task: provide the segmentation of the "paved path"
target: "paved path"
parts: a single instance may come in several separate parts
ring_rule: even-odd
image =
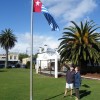
[[[100,78],[95,78],[91,77],[81,76],[83,78],[89,79],[100,80]],[[65,76],[67,74],[63,72],[58,72],[58,76],[59,75]],[[40,71],[45,74],[50,74],[50,71]],[[51,71],[51,74],[54,75],[54,71]]]
[[[91,77],[81,76],[83,78],[89,79],[100,80],[100,78],[95,78]]]

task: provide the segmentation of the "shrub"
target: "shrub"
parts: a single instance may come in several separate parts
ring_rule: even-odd
[[[22,66],[20,64],[15,64],[17,65],[14,67],[19,68]]]
[[[30,68],[30,62],[29,60],[26,64],[26,68]]]

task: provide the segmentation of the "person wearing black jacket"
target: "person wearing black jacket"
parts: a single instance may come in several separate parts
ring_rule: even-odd
[[[75,69],[74,82],[75,95],[76,94],[75,100],[79,100],[80,99],[79,90],[79,89],[81,85],[81,76],[79,71],[79,67],[76,67]]]
[[[74,75],[75,73],[73,65],[72,67],[71,65],[70,70],[69,69],[66,73],[66,85],[65,90],[64,97],[67,95],[68,89],[71,89],[70,95],[72,96],[73,91],[74,79]]]

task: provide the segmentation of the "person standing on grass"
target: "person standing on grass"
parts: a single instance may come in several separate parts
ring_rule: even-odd
[[[75,100],[79,100],[80,99],[79,92],[79,88],[81,84],[81,78],[79,70],[79,67],[75,67],[75,72],[74,79],[75,77],[74,82],[75,95],[76,94]]]
[[[71,90],[70,95],[71,96],[72,96],[73,90],[74,78],[75,70],[74,72],[74,67],[72,66],[71,65],[70,70],[69,69],[66,73],[66,86],[64,96],[64,98],[67,94],[69,88]]]

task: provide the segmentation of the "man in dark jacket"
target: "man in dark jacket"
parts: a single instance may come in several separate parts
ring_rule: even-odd
[[[71,65],[70,70],[69,69],[66,73],[66,85],[64,97],[65,97],[68,91],[68,89],[71,89],[70,95],[72,96],[73,90],[74,78],[74,74],[75,74],[73,66],[72,67]]]
[[[79,71],[79,67],[76,67],[75,69],[75,73],[74,77],[75,77],[74,83],[74,87],[76,96],[75,98],[77,98],[74,100],[79,100],[80,98],[79,89],[81,85],[81,76]]]

